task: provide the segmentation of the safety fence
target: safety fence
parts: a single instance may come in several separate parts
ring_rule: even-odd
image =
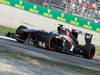
[[[82,18],[77,16],[74,16],[70,14],[66,14],[61,12],[62,11],[56,11],[52,9],[49,9],[45,7],[43,7],[39,5],[34,4],[23,0],[0,0],[0,4],[1,3],[15,7],[21,9],[28,11],[32,13],[41,15],[54,19],[61,21],[66,22],[73,25],[88,29],[98,32],[100,32],[100,23],[98,23],[91,21],[87,19]]]

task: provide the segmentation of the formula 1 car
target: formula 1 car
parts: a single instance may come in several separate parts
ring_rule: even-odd
[[[65,28],[63,29],[62,29],[61,33],[47,32],[43,30],[28,29],[27,27],[23,26],[19,26],[16,30],[16,32],[14,33],[10,33],[8,32],[7,36],[15,38],[18,41],[16,42],[23,43],[28,42],[29,44],[29,42],[33,44],[35,46],[39,47],[39,46],[49,50],[61,51],[61,52],[74,54],[77,55],[81,55],[85,58],[88,59],[92,59],[94,57],[95,51],[95,46],[92,44],[91,43],[93,35],[88,33],[84,33],[84,32],[78,30],[72,29],[72,31],[69,31],[71,30]],[[78,39],[78,35],[81,34],[85,36],[84,39],[85,37],[85,45],[80,45],[77,39]]]

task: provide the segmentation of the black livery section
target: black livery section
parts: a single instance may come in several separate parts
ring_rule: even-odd
[[[7,36],[14,38],[18,41],[17,42],[21,43],[25,43],[27,42],[33,44],[33,46],[40,47],[47,49],[53,51],[51,50],[60,51],[66,53],[70,53],[74,55],[82,55],[84,58],[91,59],[94,57],[95,51],[95,46],[92,44],[91,43],[93,35],[88,33],[84,33],[84,32],[78,30],[72,29],[72,31],[69,30],[69,29],[62,27],[64,28],[60,28],[58,25],[58,29],[61,29],[59,30],[61,31],[57,30],[59,31],[57,33],[51,32],[47,32],[43,30],[28,29],[27,27],[23,26],[19,26],[16,30],[16,32],[14,33],[10,33],[8,32]],[[85,44],[86,45],[80,45],[78,39],[77,41],[78,37],[79,33],[80,34],[84,36]]]

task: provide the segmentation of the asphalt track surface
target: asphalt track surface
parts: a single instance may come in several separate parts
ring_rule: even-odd
[[[100,60],[96,59],[89,60],[81,57],[79,56],[74,56],[66,54],[59,53],[54,51],[50,51],[34,47],[32,45],[26,44],[21,44],[17,42],[14,40],[8,39],[0,38],[0,50],[6,50],[17,53],[23,53],[34,56],[47,59],[50,60],[59,62],[73,65],[80,66],[87,68],[95,69],[96,70],[100,71]]]

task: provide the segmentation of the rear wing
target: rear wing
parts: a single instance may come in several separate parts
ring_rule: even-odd
[[[83,38],[85,38],[85,42],[86,44],[90,44],[92,40],[93,36],[93,34],[87,33],[79,30],[73,29],[72,28],[72,33],[75,38],[77,39],[79,34],[86,36]]]

